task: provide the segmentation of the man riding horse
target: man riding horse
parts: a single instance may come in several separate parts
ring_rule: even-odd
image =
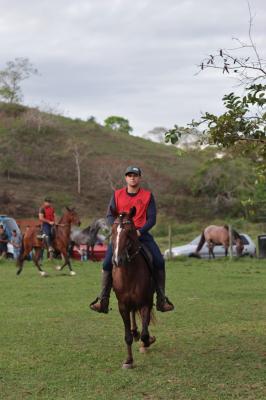
[[[39,219],[42,224],[42,232],[46,241],[47,241],[49,257],[51,260],[53,253],[52,241],[53,239],[53,228],[55,224],[55,217],[56,219],[54,207],[53,209],[51,199],[48,197],[44,199],[44,202],[41,208],[40,206],[39,213]]]
[[[173,304],[169,301],[165,295],[165,263],[159,248],[149,231],[156,223],[156,206],[154,197],[150,191],[146,190],[141,187],[141,172],[140,168],[133,166],[129,166],[125,172],[125,178],[127,186],[121,189],[116,190],[113,194],[110,201],[107,214],[107,220],[111,226],[114,222],[114,217],[111,211],[114,208],[118,214],[125,212],[129,212],[132,207],[136,207],[136,214],[133,219],[136,228],[140,243],[146,247],[152,255],[153,263],[153,278],[157,295],[157,300],[156,307],[158,311],[166,312],[174,309]],[[102,278],[102,290],[100,295],[95,301],[90,304],[90,308],[95,311],[102,313],[108,313],[109,299],[112,286],[112,264],[113,251],[112,246],[110,243],[103,263]]]

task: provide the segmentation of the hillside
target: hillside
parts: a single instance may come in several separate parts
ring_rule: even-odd
[[[20,217],[30,217],[36,215],[39,206],[45,195],[51,196],[59,213],[64,205],[75,205],[82,216],[91,217],[103,216],[113,189],[123,184],[123,175],[126,165],[137,164],[143,171],[144,185],[152,190],[156,197],[160,213],[182,220],[207,215],[211,212],[216,216],[217,212],[212,205],[191,191],[191,182],[203,164],[214,155],[214,150],[194,151],[178,157],[176,148],[150,142],[141,138],[110,131],[93,121],[74,120],[58,115],[47,114],[21,106],[9,106],[3,103],[0,107],[0,137],[1,155],[0,190],[1,212]],[[81,172],[81,193],[77,194],[77,173],[75,155],[78,155]]]

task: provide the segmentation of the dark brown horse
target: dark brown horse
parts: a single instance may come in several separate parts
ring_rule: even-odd
[[[125,331],[125,340],[127,347],[127,358],[123,364],[123,368],[133,368],[133,363],[132,346],[133,338],[137,340],[141,339],[142,343],[140,351],[145,352],[150,345],[155,342],[155,337],[150,336],[148,329],[152,311],[154,290],[151,271],[148,263],[142,253],[135,226],[132,219],[136,211],[134,206],[129,213],[124,213],[117,215],[116,211],[112,211],[116,219],[113,225],[112,230],[113,262],[113,289],[118,300],[118,307],[124,323]],[[139,335],[135,317],[136,312],[140,313],[142,324],[142,330]]]
[[[67,264],[70,271],[70,275],[74,275],[76,274],[72,269],[70,258],[68,253],[68,249],[71,227],[72,224],[76,225],[80,225],[79,217],[77,213],[74,208],[70,208],[66,207],[66,211],[61,218],[57,224],[55,224],[53,243],[53,247],[63,258],[64,264],[55,268],[58,270],[62,270]],[[33,260],[42,277],[43,276],[47,276],[46,272],[42,270],[40,262],[41,256],[44,248],[48,247],[44,241],[45,240],[40,239],[40,226],[30,227],[25,231],[22,241],[22,246],[20,255],[17,261],[17,268],[18,266],[17,275],[19,275],[23,268],[23,264],[25,260],[34,248]]]
[[[229,255],[228,254],[228,250],[230,243],[230,234],[228,225],[220,226],[211,225],[211,226],[206,227],[202,233],[200,241],[196,250],[196,255],[198,255],[206,240],[209,250],[209,258],[215,257],[213,250],[216,245],[223,245],[225,249],[225,256]],[[232,239],[236,245],[237,256],[241,256],[244,246],[241,237],[238,232],[232,229]]]

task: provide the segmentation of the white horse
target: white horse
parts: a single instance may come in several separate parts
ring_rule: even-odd
[[[89,225],[86,229],[81,230],[75,227],[76,228],[71,229],[70,239],[71,243],[71,248],[73,249],[74,244],[78,245],[85,244],[88,246],[88,257],[90,252],[91,257],[93,257],[93,253],[94,247],[97,243],[102,243],[110,236],[111,232],[110,227],[107,222],[105,218],[101,218],[94,221],[90,227]]]

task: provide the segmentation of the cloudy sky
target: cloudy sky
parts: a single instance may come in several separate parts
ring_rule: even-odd
[[[136,135],[140,135],[157,126],[171,127],[175,124],[183,125],[200,116],[201,111],[221,112],[221,96],[231,90],[235,82],[213,70],[196,75],[197,65],[207,55],[222,47],[231,48],[236,46],[231,37],[238,37],[244,41],[248,39],[249,15],[247,0],[76,0],[0,0],[0,69],[4,68],[6,61],[19,57],[28,57],[40,72],[40,76],[33,77],[23,84],[24,104],[54,108],[68,116],[86,119],[93,114],[100,123],[109,115],[120,115],[129,119]],[[266,18],[266,0],[250,0],[250,5],[255,18],[253,34],[259,50],[262,55],[266,48],[265,22]]]

